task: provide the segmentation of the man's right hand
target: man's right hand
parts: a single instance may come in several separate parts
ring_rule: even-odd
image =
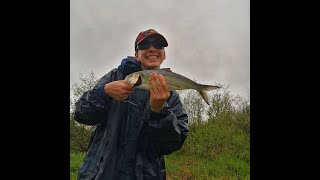
[[[135,87],[132,87],[123,80],[118,80],[120,81],[115,81],[105,84],[104,89],[107,94],[113,98],[117,100],[123,100],[125,99],[133,92],[134,88]]]

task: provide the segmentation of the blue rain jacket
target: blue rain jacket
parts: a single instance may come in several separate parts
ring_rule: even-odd
[[[118,101],[109,96],[103,89],[105,84],[114,81],[123,79],[128,74],[141,70],[140,63],[131,57],[123,59],[119,67],[114,69],[100,79],[93,89],[84,93],[75,104],[75,120],[80,123],[88,125],[95,125],[91,138],[88,149],[80,168],[78,172],[78,180],[152,180],[166,179],[164,156],[180,149],[182,146],[188,134],[188,117],[182,106],[178,93],[173,91],[167,101],[164,109],[160,113],[150,112],[149,101],[150,95],[149,91],[136,88],[132,94],[124,101]]]

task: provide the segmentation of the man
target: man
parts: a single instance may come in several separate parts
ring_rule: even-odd
[[[151,74],[149,81],[150,91],[148,91],[132,87],[123,80],[126,75],[137,71],[144,70],[159,69],[161,64],[166,58],[164,47],[168,46],[167,40],[163,36],[153,29],[150,29],[139,34],[135,42],[135,57],[128,57],[123,59],[119,67],[114,69],[100,79],[92,90],[85,92],[75,104],[75,120],[80,123],[90,125],[96,125],[92,134],[88,149],[78,173],[78,180],[93,180],[144,179],[166,179],[164,156],[180,149],[182,146],[188,134],[188,117],[183,108],[178,94],[175,92],[169,92],[166,82],[162,75],[155,73]]]

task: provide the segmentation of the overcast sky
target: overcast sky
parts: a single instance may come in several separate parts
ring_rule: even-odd
[[[139,32],[152,28],[162,34],[167,40],[169,45],[165,49],[167,57],[161,67],[170,67],[172,71],[183,75],[202,84],[217,84],[228,85],[231,93],[247,97],[250,89],[250,0],[242,0],[170,0],[152,1],[146,0],[70,0],[70,84],[79,81],[80,73],[87,76],[91,70],[99,78],[120,64],[121,60],[127,56],[134,56],[134,42]]]

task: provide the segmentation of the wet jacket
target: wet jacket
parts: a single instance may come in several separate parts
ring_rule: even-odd
[[[172,92],[166,103],[165,107],[158,113],[150,112],[149,101],[150,95],[149,91],[136,88],[125,101],[120,101],[116,100],[111,97],[103,90],[104,84],[114,81],[123,79],[128,74],[141,70],[140,64],[133,58],[128,57],[124,59],[119,67],[114,69],[100,79],[93,89],[84,93],[75,104],[75,120],[80,123],[88,125],[95,125],[91,138],[88,150],[85,156],[78,173],[78,180],[89,180],[93,179],[98,180],[133,180],[166,179],[164,156],[180,149],[182,146],[188,134],[188,117],[182,106],[179,96],[176,92]]]

